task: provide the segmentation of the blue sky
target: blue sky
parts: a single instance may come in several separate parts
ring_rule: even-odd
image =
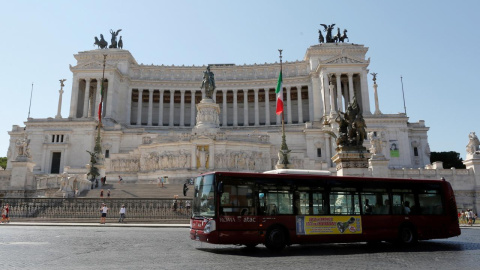
[[[22,125],[27,119],[32,81],[34,85],[30,117],[35,118],[56,117],[58,101],[59,79],[66,79],[62,110],[62,117],[68,117],[72,77],[68,66],[77,64],[72,54],[93,49],[94,36],[102,34],[108,39],[110,29],[122,29],[124,48],[130,51],[139,63],[159,65],[202,65],[212,63],[252,64],[278,61],[278,49],[283,49],[283,60],[288,61],[302,60],[308,47],[317,44],[319,24],[335,24],[342,29],[347,28],[350,42],[370,47],[367,56],[371,58],[370,72],[376,72],[381,112],[386,114],[404,112],[400,76],[403,76],[407,113],[412,123],[423,119],[430,128],[428,133],[431,151],[457,151],[464,159],[469,131],[480,133],[479,96],[480,55],[476,49],[479,45],[479,1],[354,1],[182,1],[85,1],[5,1],[0,12],[0,90],[3,97],[0,101],[0,111],[3,117],[0,123],[0,156],[6,156],[9,140],[8,131],[15,125]],[[372,80],[369,78],[372,113],[374,109]]]

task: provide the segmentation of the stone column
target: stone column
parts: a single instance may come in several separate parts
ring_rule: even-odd
[[[180,90],[181,95],[180,108],[180,126],[183,127],[184,125],[184,115],[185,105],[184,107],[185,99],[184,101],[185,95],[185,90]]]
[[[248,107],[248,89],[245,89],[243,90],[244,94],[244,126],[249,126],[249,122]]]
[[[238,115],[237,117],[238,112],[237,95],[238,91],[239,90],[235,89],[233,91],[233,125],[234,127],[238,126]]]
[[[377,115],[382,114],[379,108],[379,104],[378,97],[377,88],[378,86],[375,81],[373,86],[374,88],[375,110],[374,114]]]
[[[95,100],[97,101],[95,105],[94,104],[95,110],[95,117],[99,116],[98,115],[98,106],[101,100],[101,84],[102,79],[100,78],[97,79],[97,83],[96,96]]]
[[[301,86],[297,86],[297,93],[298,111],[298,123],[303,123],[303,112],[302,95],[302,88]]]
[[[342,95],[341,78],[341,73],[336,73],[336,77],[337,91],[337,109],[338,111],[342,111],[343,109]]]
[[[83,118],[87,118],[88,116],[89,101],[90,87],[90,79],[87,79],[86,81],[84,101],[83,114]]]
[[[153,116],[152,114],[153,108],[153,94],[154,90],[153,89],[149,89],[149,99],[148,116],[148,120],[147,124],[148,126],[152,126],[152,120]]]
[[[293,123],[292,118],[292,111],[291,94],[291,86],[287,87],[287,106],[288,124],[292,124]]]
[[[320,119],[321,110],[320,106],[322,98],[321,97],[321,92],[318,86],[318,79],[314,78],[312,80],[312,86],[308,85],[307,84],[308,90],[308,94],[309,114],[309,120],[310,122],[317,121]],[[313,89],[319,89],[314,93]],[[318,111],[318,115],[315,114],[315,111]],[[314,86],[315,85],[318,87],[314,88]]]
[[[63,89],[63,82],[61,82],[61,89],[59,91],[59,97],[57,111],[57,115],[55,117],[56,119],[60,119],[62,118],[61,114],[62,98],[64,92]]]
[[[361,79],[361,92],[362,98],[361,96],[362,105],[363,115],[371,115],[370,109],[369,98],[368,88],[367,77],[367,70],[365,69],[362,70]]]
[[[159,105],[159,109],[158,116],[159,114],[158,126],[163,126],[163,117],[164,103],[163,105],[164,97],[164,90],[161,90],[160,88],[159,93],[160,91]]]
[[[227,121],[227,90],[223,90],[223,110],[222,108],[223,125],[225,128],[228,124]]]
[[[259,126],[259,102],[258,95],[259,89],[257,88],[255,89],[254,90],[254,100],[255,104],[254,111],[255,121],[254,125],[257,126]]]
[[[349,102],[352,102],[354,96],[353,79],[353,73],[347,73],[348,78],[349,92]]]
[[[330,99],[330,115],[333,115],[335,112],[335,103],[334,90],[334,86],[332,81],[329,81],[329,85]]]
[[[169,122],[169,126],[172,127],[174,126],[174,92],[175,92],[174,90],[170,90],[170,107]]]
[[[71,105],[69,115],[70,118],[76,118],[76,116],[78,105],[78,99],[79,85],[80,81],[78,78],[74,78],[72,82],[72,86]]]
[[[270,125],[270,116],[269,99],[269,88],[264,88],[265,94],[265,125]]]
[[[214,157],[215,151],[215,145],[216,144],[212,143],[210,144],[209,145],[209,151],[208,164],[208,168],[209,170],[213,170],[215,167],[215,155]]]
[[[211,99],[212,97],[212,99],[216,104],[216,101],[217,89],[215,89],[213,93]]]
[[[143,89],[138,89],[138,100],[137,105],[138,103],[137,114],[137,120],[136,124],[137,126],[141,126],[142,122],[142,115],[143,97]]]
[[[328,75],[327,73],[323,73],[323,82],[322,86],[323,94],[323,98],[324,116],[327,116],[330,112],[330,103],[329,105],[330,99],[329,80]]]
[[[131,112],[132,106],[131,108],[132,93],[133,89],[131,88],[129,88],[127,97],[126,112],[126,124],[129,125],[131,124]],[[98,107],[97,109],[96,108],[98,114]],[[97,88],[98,90],[98,87]]]
[[[196,160],[197,152],[197,145],[194,143],[192,143],[191,147],[191,168],[192,170],[196,170],[197,168],[197,158]],[[194,93],[193,90],[192,93]]]
[[[195,95],[196,91],[195,90],[191,90],[191,114],[190,125],[191,127],[195,126],[196,122],[195,121]]]

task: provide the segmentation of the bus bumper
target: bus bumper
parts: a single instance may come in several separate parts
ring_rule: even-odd
[[[214,231],[210,233],[206,233],[202,230],[191,229],[190,232],[190,236],[191,240],[199,241],[203,242],[214,243],[219,243],[218,240],[218,232],[216,231]]]

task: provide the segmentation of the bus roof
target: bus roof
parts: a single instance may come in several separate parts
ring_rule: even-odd
[[[273,170],[262,172],[265,174],[292,174],[311,175],[331,175],[331,173],[330,171],[322,170],[309,170],[291,169],[276,169],[278,170]]]

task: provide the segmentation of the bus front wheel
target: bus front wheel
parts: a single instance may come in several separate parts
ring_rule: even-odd
[[[267,236],[265,241],[265,245],[269,250],[276,251],[280,251],[284,249],[286,245],[286,236],[284,232],[281,228],[277,227],[276,227],[268,231]]]
[[[414,231],[412,227],[408,226],[402,226],[399,231],[399,235],[398,239],[400,244],[405,245],[411,245],[417,242],[416,236]]]

